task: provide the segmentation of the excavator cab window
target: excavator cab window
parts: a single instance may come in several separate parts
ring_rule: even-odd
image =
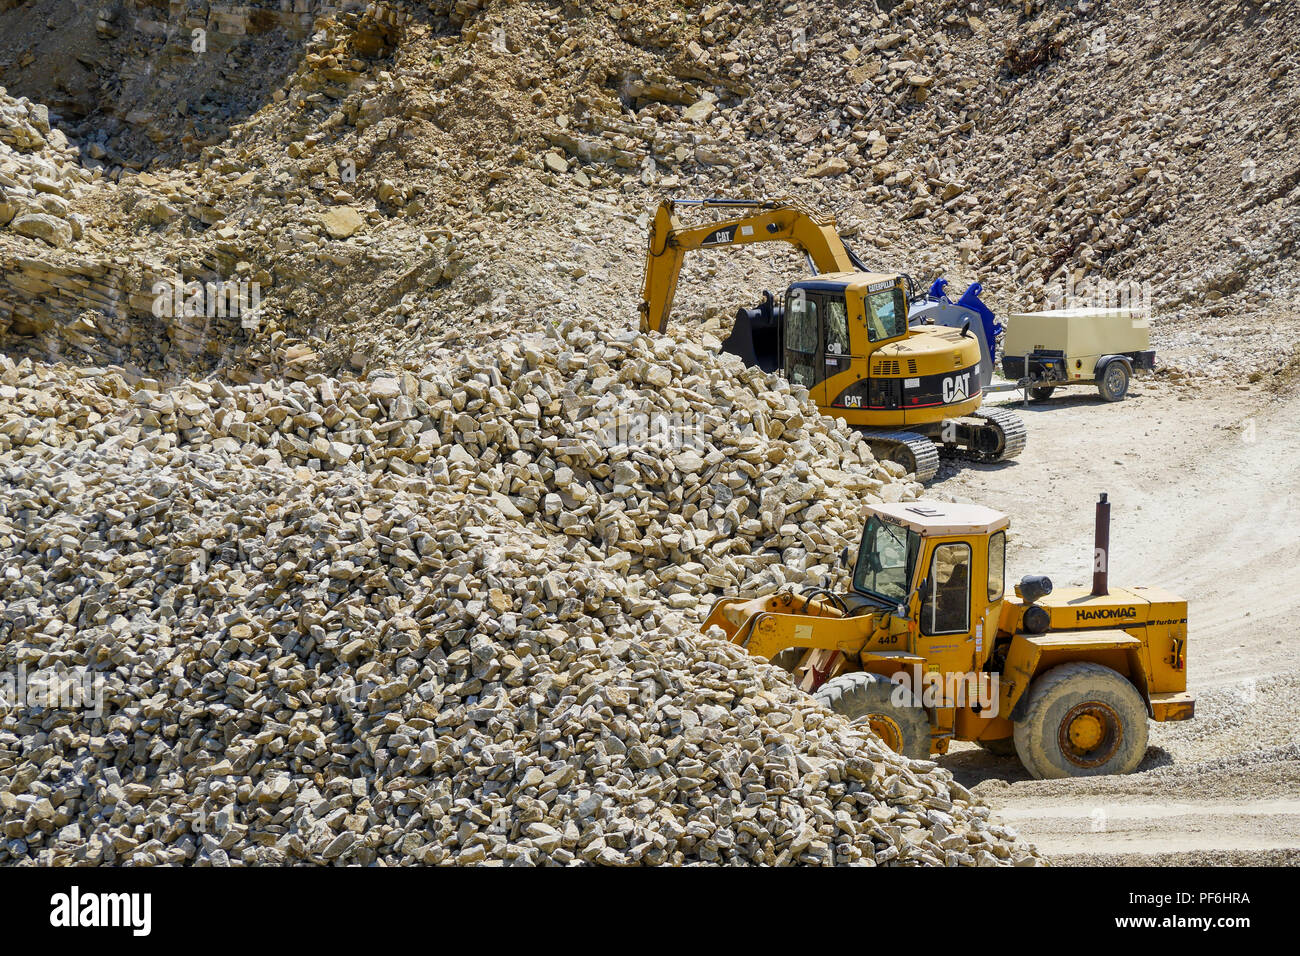
[[[811,388],[819,382],[818,367],[820,347],[819,297],[809,295],[804,289],[796,288],[790,292],[786,308],[785,355],[785,366],[788,379],[793,384]]]
[[[851,363],[847,306],[843,298],[827,295],[823,303],[824,325],[824,377],[829,378],[849,368]]]
[[[874,342],[896,337],[907,333],[907,314],[904,293],[900,288],[895,287],[866,295],[864,302],[869,341]]]
[[[849,330],[846,305],[843,300],[827,298],[825,310],[825,349],[827,357],[849,355]]]

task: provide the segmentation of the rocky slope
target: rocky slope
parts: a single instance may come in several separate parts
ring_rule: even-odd
[[[24,3],[0,13],[9,91],[48,99],[82,161],[67,186],[37,188],[27,172],[7,172],[6,202],[32,216],[38,204],[66,206],[74,232],[22,218],[0,235],[7,277],[4,344],[19,354],[92,358],[163,374],[218,367],[237,378],[354,369],[460,337],[475,341],[602,308],[616,328],[633,323],[646,215],[661,194],[789,194],[834,211],[866,258],[918,276],[982,281],[1000,311],[1069,296],[1082,301],[1129,300],[1156,308],[1156,341],[1197,374],[1272,373],[1291,353],[1296,173],[1291,151],[1297,28],[1279,3],[1134,1],[1085,4],[781,4],[743,13],[735,4],[597,4],[567,9],[532,3],[378,4],[323,15],[309,6],[289,17],[272,4],[171,15],[125,3],[109,26],[91,10],[68,12],[65,26],[33,35],[31,10],[63,5]],[[801,272],[796,255],[777,250],[763,256],[717,254],[689,267],[681,299],[683,319],[712,318]],[[158,281],[257,283],[255,316],[158,316]],[[82,35],[89,51],[74,61],[96,76],[155,76],[156,83],[125,82],[111,99],[50,69],[58,41]],[[2,112],[28,156],[41,122],[12,104]],[[192,29],[208,30],[203,53],[180,42]]]

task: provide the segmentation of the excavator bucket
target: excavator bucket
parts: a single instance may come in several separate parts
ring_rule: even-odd
[[[781,322],[783,307],[776,305],[770,292],[765,291],[762,304],[757,308],[751,309],[741,308],[737,310],[732,332],[721,344],[722,351],[737,355],[748,365],[758,367],[767,372],[774,372],[780,367],[781,351]]]

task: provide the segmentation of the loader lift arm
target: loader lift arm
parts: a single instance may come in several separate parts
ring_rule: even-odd
[[[666,200],[658,208],[651,227],[643,279],[640,330],[662,332],[666,330],[685,253],[693,250],[776,241],[787,242],[804,252],[816,273],[866,271],[860,260],[848,249],[838,235],[833,218],[818,215],[791,200],[745,200],[706,199],[702,200]],[[682,226],[676,215],[676,207],[686,205],[709,209],[749,209],[745,215],[695,226]]]

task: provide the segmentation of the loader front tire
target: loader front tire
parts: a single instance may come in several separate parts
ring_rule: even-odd
[[[815,699],[833,711],[856,721],[863,721],[891,749],[911,759],[928,759],[930,755],[930,724],[927,712],[910,692],[894,685],[887,677],[867,672],[854,672],[841,675],[826,682],[814,694]]]
[[[1093,662],[1072,662],[1049,669],[1032,681],[1025,716],[1014,724],[1014,741],[1018,756],[1028,772],[1037,779],[1124,774],[1134,771],[1145,755],[1148,736],[1147,713],[1142,696],[1126,678],[1112,669]]]

